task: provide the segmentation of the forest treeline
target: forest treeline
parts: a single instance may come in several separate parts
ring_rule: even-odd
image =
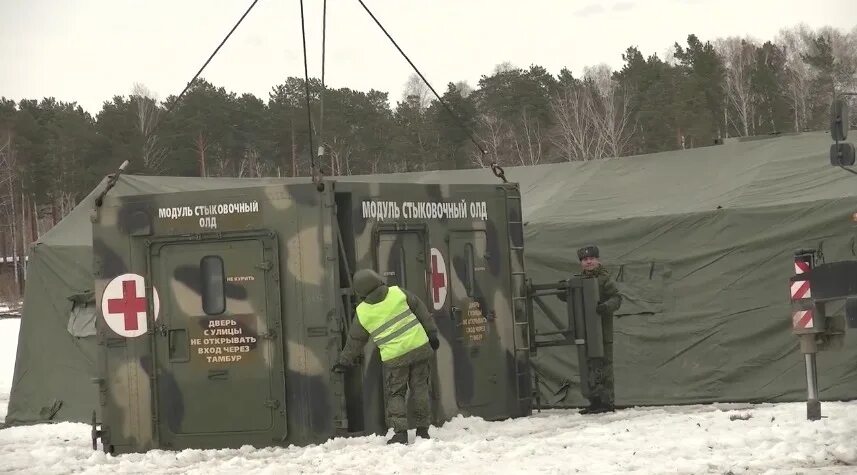
[[[480,167],[495,162],[505,166],[606,158],[712,145],[729,137],[827,129],[829,122],[829,105],[834,91],[857,90],[857,27],[845,32],[827,26],[816,30],[800,25],[783,30],[771,41],[734,37],[705,41],[694,35],[674,44],[663,57],[631,46],[621,53],[622,67],[614,71],[602,63],[574,73],[565,68],[555,74],[538,65],[523,67],[501,64],[474,84],[450,83],[437,90],[457,117],[451,116],[415,74],[404,87],[403,100],[392,105],[387,91],[323,88],[319,79],[309,79],[314,148],[323,143],[326,152],[320,164],[324,176]],[[273,85],[267,97],[235,93],[198,78],[177,104],[175,95],[157,101],[142,84],[135,84],[131,93],[108,99],[93,117],[70,99],[0,99],[0,256],[20,255],[23,249],[59,220],[108,173],[125,160],[131,161],[130,173],[190,176],[309,176],[310,154],[304,78],[290,76],[281,84]],[[483,155],[471,138],[489,153]]]

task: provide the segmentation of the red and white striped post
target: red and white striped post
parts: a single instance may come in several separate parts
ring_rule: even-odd
[[[819,314],[820,309],[816,307],[812,299],[810,280],[794,280],[791,284],[790,292],[792,311],[792,330],[800,339],[801,352],[804,353],[806,369],[807,395],[807,420],[819,420],[821,416],[820,403],[818,399],[817,366],[816,359],[818,348],[816,341],[816,335],[823,326],[823,315]],[[799,250],[794,252],[794,272],[796,277],[811,271],[815,264],[815,250]],[[821,325],[816,324],[817,319],[821,321]]]
[[[804,330],[812,330],[814,326],[814,312],[812,307],[810,282],[807,280],[802,281],[796,281],[791,284],[791,301],[797,305],[793,305],[792,319],[793,329],[798,334],[804,333]],[[812,267],[813,256],[810,254],[795,255],[794,268],[795,275],[803,274],[809,271]]]

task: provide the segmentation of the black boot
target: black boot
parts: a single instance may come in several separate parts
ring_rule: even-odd
[[[397,444],[395,443],[404,444],[408,444],[408,435],[407,431],[397,431],[387,442],[387,444]]]
[[[580,414],[595,414],[611,412],[615,412],[615,408],[611,405],[607,405],[598,403],[597,404],[593,404],[579,411]]]
[[[589,401],[589,406],[579,410],[579,414],[589,414],[593,413],[594,410],[601,405],[601,403],[600,399],[596,398],[590,398]]]
[[[611,403],[602,401],[599,397],[595,399],[590,399],[589,403],[589,407],[585,407],[578,412],[581,414],[600,414],[606,412],[615,412],[616,410]]]
[[[416,430],[416,436],[425,439],[430,439],[430,437],[428,433],[428,427],[418,427]]]

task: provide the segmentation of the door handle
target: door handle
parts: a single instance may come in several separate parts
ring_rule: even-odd
[[[454,321],[459,318],[461,311],[461,309],[456,306],[452,306],[450,310],[451,321],[452,320]]]
[[[228,370],[224,369],[219,369],[215,370],[208,370],[208,379],[213,381],[216,380],[228,380],[229,378]]]
[[[168,332],[168,346],[169,362],[184,362],[189,361],[189,349],[187,333],[187,329],[170,329]]]

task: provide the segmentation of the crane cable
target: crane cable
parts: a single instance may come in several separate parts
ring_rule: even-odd
[[[218,52],[221,48],[258,2],[260,0],[254,0],[244,13],[228,33],[193,77],[186,85],[182,91],[165,111],[164,116],[168,116],[178,104],[180,100]],[[153,135],[163,121],[164,120],[158,120],[149,135]]]
[[[450,108],[409,58],[399,46],[375,16],[368,8],[362,0],[357,0],[361,5],[411,66],[428,87],[451,116],[457,121],[459,126],[469,135],[470,140],[474,143],[484,156],[488,154],[481,146],[475,138],[472,132]],[[503,168],[496,163],[496,155],[490,166],[495,176],[499,178],[505,183],[507,182]]]
[[[319,190],[323,189],[321,182],[321,173],[317,170],[313,148],[313,130],[310,103],[306,41],[305,20],[303,0],[300,0],[303,51],[305,76],[305,88],[312,180]],[[429,88],[441,104],[467,134],[484,156],[489,153],[481,147],[472,132],[451,109],[387,31],[362,0],[357,0],[361,5]],[[251,4],[181,92],[166,110],[164,116],[168,116],[178,104],[194,82],[200,75],[241,23],[260,0],[254,0]],[[320,144],[318,153],[319,157],[324,157],[323,130],[323,121],[325,82],[326,26],[326,10],[327,0],[324,0],[323,7],[322,67],[321,83],[322,89],[320,96]],[[490,166],[493,173],[505,183],[507,182],[503,168],[497,164],[495,156]],[[155,134],[163,120],[159,120],[149,134]]]
[[[320,161],[324,158],[326,147],[324,139],[324,96],[326,91],[325,82],[325,63],[326,41],[326,10],[327,0],[324,0],[323,5],[323,19],[322,42],[322,55],[321,78],[320,105],[319,132],[319,143],[318,156]],[[334,171],[331,166],[331,175]]]
[[[316,186],[319,191],[323,191],[323,185],[321,182],[321,174],[317,169],[313,144],[313,129],[310,105],[310,98],[306,41],[305,20],[303,0],[300,0],[301,22],[302,31],[303,53],[305,76],[305,94],[307,114],[309,149],[312,181]]]

